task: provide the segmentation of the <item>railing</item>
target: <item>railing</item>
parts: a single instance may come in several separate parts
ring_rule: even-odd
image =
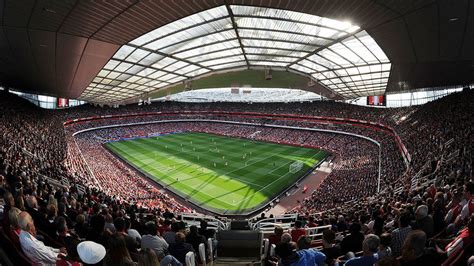
[[[420,178],[420,177],[427,168],[428,167],[430,166],[430,162],[428,160],[420,169],[415,175],[413,175],[411,179],[411,183],[410,190],[414,190]]]
[[[313,240],[318,240],[322,238],[323,231],[327,229],[331,229],[332,225],[326,225],[324,226],[319,226],[315,227],[305,228],[306,234],[309,237]]]
[[[187,223],[187,225],[192,226],[190,225],[195,225],[199,227],[200,225],[201,220],[205,220],[208,224],[208,228],[213,229],[220,230],[224,230],[228,229],[228,225],[222,221],[213,217],[209,216],[190,213],[181,213],[181,218],[183,222]]]
[[[57,188],[63,189],[64,188],[68,188],[69,184],[69,182],[68,182],[65,184],[64,184],[60,181],[44,175],[40,174],[38,175],[40,176],[48,181],[48,185],[49,184]]]
[[[251,227],[254,230],[258,230],[267,231],[267,229],[272,230],[272,233],[276,225],[282,226],[285,230],[285,227],[287,227],[286,229],[290,228],[297,219],[298,218],[298,214],[285,214],[283,215],[278,216],[271,218],[266,218],[258,221],[252,224]]]
[[[91,170],[89,165],[85,159],[81,150],[78,145],[76,140],[73,135],[72,139],[73,139],[74,144],[76,147],[80,155],[81,159],[86,167],[86,168],[90,175],[93,179],[96,186],[97,185],[98,186],[100,190],[104,190],[103,189],[100,183],[96,177],[93,171]]]

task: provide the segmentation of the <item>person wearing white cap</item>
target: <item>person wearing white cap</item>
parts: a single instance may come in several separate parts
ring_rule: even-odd
[[[96,243],[92,241],[83,241],[77,245],[77,251],[80,258],[83,263],[89,265],[95,265],[101,262],[104,258],[106,254],[106,250],[104,246],[100,244]]]

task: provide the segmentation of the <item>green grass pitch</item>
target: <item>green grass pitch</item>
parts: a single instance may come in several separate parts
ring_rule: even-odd
[[[177,133],[145,138],[106,143],[105,146],[111,151],[145,174],[182,197],[205,209],[221,214],[243,214],[248,213],[266,203],[287,187],[293,184],[307,171],[326,157],[326,153],[320,150],[220,136],[202,133]],[[296,161],[303,161],[303,169],[295,173],[289,173],[289,165]]]

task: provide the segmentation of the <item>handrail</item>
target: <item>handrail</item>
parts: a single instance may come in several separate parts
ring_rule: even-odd
[[[227,224],[220,220],[216,218],[209,216],[190,213],[181,213],[180,216],[181,216],[181,220],[185,222],[193,223],[193,225],[197,225],[202,220],[206,220],[210,226],[210,227],[214,227],[214,226],[219,230],[225,230],[228,228]]]
[[[285,220],[296,221],[298,214],[282,214],[284,215],[274,217],[272,218],[267,218],[260,220],[256,222],[251,225],[254,230],[259,229],[263,223],[265,225],[272,223],[276,224],[277,223],[282,223],[277,221],[280,221]]]

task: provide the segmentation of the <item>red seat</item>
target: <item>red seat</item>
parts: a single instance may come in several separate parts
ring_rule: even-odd
[[[0,241],[2,244],[2,246],[8,255],[10,260],[15,264],[13,265],[33,265],[33,263],[26,257],[21,249],[22,248],[17,248],[15,244],[10,240],[7,234],[2,230],[0,230]]]

